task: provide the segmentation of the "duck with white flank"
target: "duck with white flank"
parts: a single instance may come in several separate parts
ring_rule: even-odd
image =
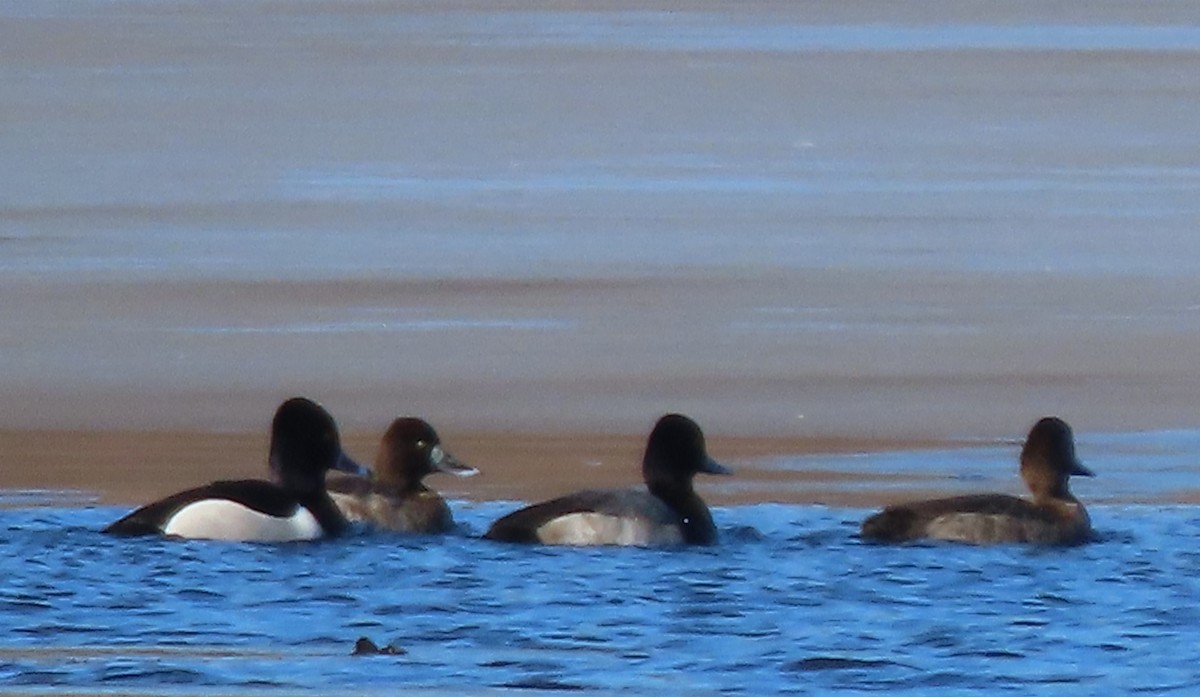
[[[698,473],[729,475],[731,471],[708,456],[702,431],[690,418],[670,413],[659,420],[650,435],[643,460],[643,476],[648,490],[587,490],[520,509],[496,521],[484,536],[488,539],[507,542],[576,545],[630,545],[653,546],[686,544],[711,545],[717,541],[717,531],[708,508],[693,489],[692,478]]]
[[[259,480],[219,481],[173,495],[140,508],[110,525],[104,532],[116,535],[162,535],[185,538],[276,542],[314,539],[341,534],[349,524],[325,491],[325,473],[332,468],[359,473],[368,471],[343,453],[335,421],[319,404],[303,398],[293,398],[284,402],[277,410],[272,423],[269,464],[274,482]]]

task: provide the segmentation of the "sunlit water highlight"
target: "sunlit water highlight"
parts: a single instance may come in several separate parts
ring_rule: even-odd
[[[552,692],[739,694],[835,692],[921,694],[935,688],[1021,693],[1029,691],[1188,693],[1200,678],[1190,650],[1200,638],[1200,552],[1196,551],[1200,510],[1192,506],[1107,504],[1136,471],[1154,473],[1189,467],[1186,451],[1196,434],[1149,438],[1106,436],[1084,441],[1101,476],[1076,488],[1093,494],[1092,516],[1102,539],[1093,545],[1069,549],[983,548],[937,544],[890,548],[863,544],[855,535],[866,510],[768,504],[716,508],[723,539],[719,547],[681,550],[536,548],[495,544],[477,538],[490,522],[516,504],[455,502],[462,534],[446,537],[408,537],[362,532],[344,540],[279,546],[109,538],[98,531],[125,509],[86,506],[87,496],[35,491],[10,492],[0,507],[0,567],[6,580],[0,592],[0,687],[6,693],[66,692],[283,694],[305,689],[325,694],[394,693],[397,689],[472,694],[512,689]],[[930,474],[955,459],[968,471],[1005,470],[1013,445],[871,457],[877,470]],[[360,635],[405,649],[404,655],[356,657],[350,653]],[[975,490],[988,490],[1005,476],[966,476]]]

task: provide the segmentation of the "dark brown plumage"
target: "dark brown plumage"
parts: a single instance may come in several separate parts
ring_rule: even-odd
[[[1055,545],[1079,544],[1092,539],[1090,519],[1084,507],[1070,492],[1068,482],[1070,475],[1095,476],[1077,461],[1072,430],[1063,420],[1047,416],[1036,423],[1027,436],[1020,458],[1020,473],[1032,495],[1032,500],[999,494],[982,494],[939,499],[890,506],[865,520],[861,529],[861,538],[874,542],[895,543],[927,538],[980,544],[997,543],[1025,543]]]
[[[350,521],[367,523],[377,527],[398,532],[427,533],[440,533],[452,530],[454,523],[450,508],[437,492],[424,485],[423,478],[435,472],[445,472],[461,476],[476,475],[477,470],[460,462],[443,448],[438,434],[426,421],[410,416],[395,419],[382,438],[376,459],[373,478],[340,475],[328,479],[327,486],[335,503]]]

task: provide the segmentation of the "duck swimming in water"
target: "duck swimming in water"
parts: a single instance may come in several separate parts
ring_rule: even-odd
[[[968,495],[889,506],[862,523],[861,538],[872,542],[897,543],[925,538],[978,544],[1023,543],[1046,545],[1074,545],[1089,541],[1093,534],[1086,508],[1070,493],[1068,482],[1071,475],[1095,476],[1076,459],[1073,431],[1062,419],[1048,416],[1038,421],[1029,432],[1020,455],[1020,474],[1032,494],[1032,500],[1001,494]]]
[[[686,544],[711,545],[717,541],[717,531],[708,508],[693,489],[692,480],[696,473],[731,474],[730,470],[708,456],[702,431],[690,418],[678,414],[668,414],[659,420],[649,436],[643,460],[643,477],[648,490],[586,490],[520,509],[497,520],[484,536],[488,539],[507,542],[573,545],[626,545],[653,546]]]
[[[332,468],[364,474],[366,470],[347,456],[341,448],[337,427],[331,415],[317,403],[304,398],[292,398],[280,405],[273,418],[269,451],[269,468],[273,481],[257,480],[219,481],[178,493],[142,507],[111,524],[104,532],[124,536],[159,535],[184,538],[238,541],[293,541],[340,535],[349,525],[325,491],[325,473]]]
[[[394,420],[381,441],[372,477],[344,476],[329,477],[326,485],[334,502],[351,522],[362,522],[390,531],[410,533],[440,533],[452,530],[454,523],[450,508],[437,492],[423,484],[422,479],[435,472],[444,472],[463,477],[476,475],[479,470],[462,463],[442,447],[439,436],[429,423],[419,418],[403,417]]]

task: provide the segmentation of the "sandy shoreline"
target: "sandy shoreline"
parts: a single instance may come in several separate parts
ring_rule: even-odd
[[[300,394],[327,406],[345,431],[381,429],[396,414],[419,414],[441,428],[463,431],[639,433],[666,411],[683,411],[712,433],[775,437],[928,440],[1019,437],[1040,415],[1060,415],[1081,432],[1189,428],[1200,378],[1194,370],[1200,335],[1192,330],[1200,290],[1194,280],[1045,274],[954,273],[843,268],[827,270],[689,270],[662,277],[613,277],[562,279],[367,279],[245,282],[176,280],[48,282],[47,278],[0,281],[0,326],[8,328],[0,358],[0,427],[11,429],[250,432],[263,427],[279,401]]]
[[[704,479],[700,485],[714,503],[769,500],[875,505],[890,495],[886,471],[860,486],[836,486],[845,473],[781,472],[761,464],[772,457],[835,451],[879,452],[1018,438],[1041,415],[1061,415],[1081,434],[1194,429],[1200,347],[1200,194],[1196,94],[1200,94],[1200,36],[1162,29],[1194,25],[1190,5],[939,3],[749,3],[733,14],[679,2],[531,7],[521,3],[395,4],[364,9],[336,2],[169,5],[68,0],[24,7],[0,23],[0,121],[0,375],[0,487],[64,487],[98,492],[104,502],[131,504],[215,478],[261,474],[267,421],[281,399],[308,395],[334,413],[355,455],[370,461],[378,432],[398,413],[427,417],[450,447],[485,471],[474,481],[437,480],[454,497],[531,499],[582,486],[636,483],[641,440],[657,416],[673,410],[693,417],[710,436],[712,454],[739,467],[738,486]]]
[[[103,505],[132,506],[216,479],[263,477],[267,437],[265,433],[209,433],[170,431],[68,431],[0,430],[0,449],[8,465],[0,469],[0,495],[6,490],[79,491]],[[786,468],[778,466],[779,460],[814,455],[877,454],[970,448],[979,442],[926,439],[800,438],[732,437],[716,435],[709,438],[709,452],[737,470],[733,478],[699,477],[696,488],[713,506],[767,503],[808,504],[870,508],[905,500],[962,493],[962,484],[938,472],[840,471],[834,468]],[[508,433],[469,431],[443,434],[443,443],[458,457],[478,467],[483,473],[467,480],[436,474],[427,482],[450,499],[473,501],[507,500],[532,502],[582,488],[640,486],[639,465],[644,435],[565,433]],[[1200,504],[1200,491],[1180,489],[1153,496],[1103,496],[1105,503]],[[346,450],[365,464],[372,463],[377,437],[363,431],[344,435]],[[1000,488],[1013,494],[1021,493],[1014,466],[1013,478]]]
[[[134,505],[215,479],[263,477],[267,434],[109,431],[0,431],[0,449],[9,463],[21,462],[24,466],[0,468],[0,489],[76,490],[94,493],[103,504]],[[448,497],[471,500],[536,500],[580,488],[635,486],[640,482],[639,463],[645,437],[607,434],[505,434],[490,432],[443,434],[444,444],[458,457],[478,467],[483,473],[468,480],[436,475],[428,482]],[[763,466],[768,458],[795,454],[865,452],[946,446],[936,441],[860,440],[833,438],[790,439],[710,437],[709,452],[738,470],[734,480],[700,479],[697,487],[716,505],[764,502],[872,505],[888,499],[888,494],[839,492],[837,484],[858,475],[824,471],[791,472]],[[366,465],[372,461],[377,437],[363,433],[349,433],[343,438],[347,451]],[[883,473],[865,480],[886,481],[894,476]],[[731,481],[737,485],[725,491],[721,485]]]
[[[893,473],[795,472],[769,466],[769,460],[821,453],[879,453],[1016,441],[1040,415],[1062,415],[1080,434],[1192,428],[1191,408],[1200,383],[1191,366],[1200,338],[1188,328],[1187,285],[1161,287],[1153,280],[1064,277],[970,275],[937,277],[844,270],[833,272],[685,275],[657,279],[197,282],[90,282],[67,288],[32,282],[7,282],[0,319],[24,330],[11,335],[26,363],[0,380],[0,488],[48,488],[93,491],[106,503],[132,505],[215,479],[262,476],[267,445],[266,422],[281,399],[299,394],[317,398],[338,418],[353,456],[371,463],[378,436],[394,414],[421,414],[437,427],[447,447],[485,472],[474,480],[435,479],[431,484],[453,498],[534,500],[588,486],[635,486],[644,435],[662,412],[681,411],[696,419],[710,437],[710,452],[740,470],[733,480],[702,479],[697,486],[714,505],[775,501],[871,507],[914,496],[962,491],[932,474],[897,491]],[[338,324],[381,309],[389,313],[372,326]],[[1196,492],[1175,491],[1162,501],[1192,502]],[[1115,333],[1104,315],[1116,311],[1127,317]],[[901,293],[905,304],[879,303],[889,293]],[[546,317],[565,324],[548,330],[535,323]]]

